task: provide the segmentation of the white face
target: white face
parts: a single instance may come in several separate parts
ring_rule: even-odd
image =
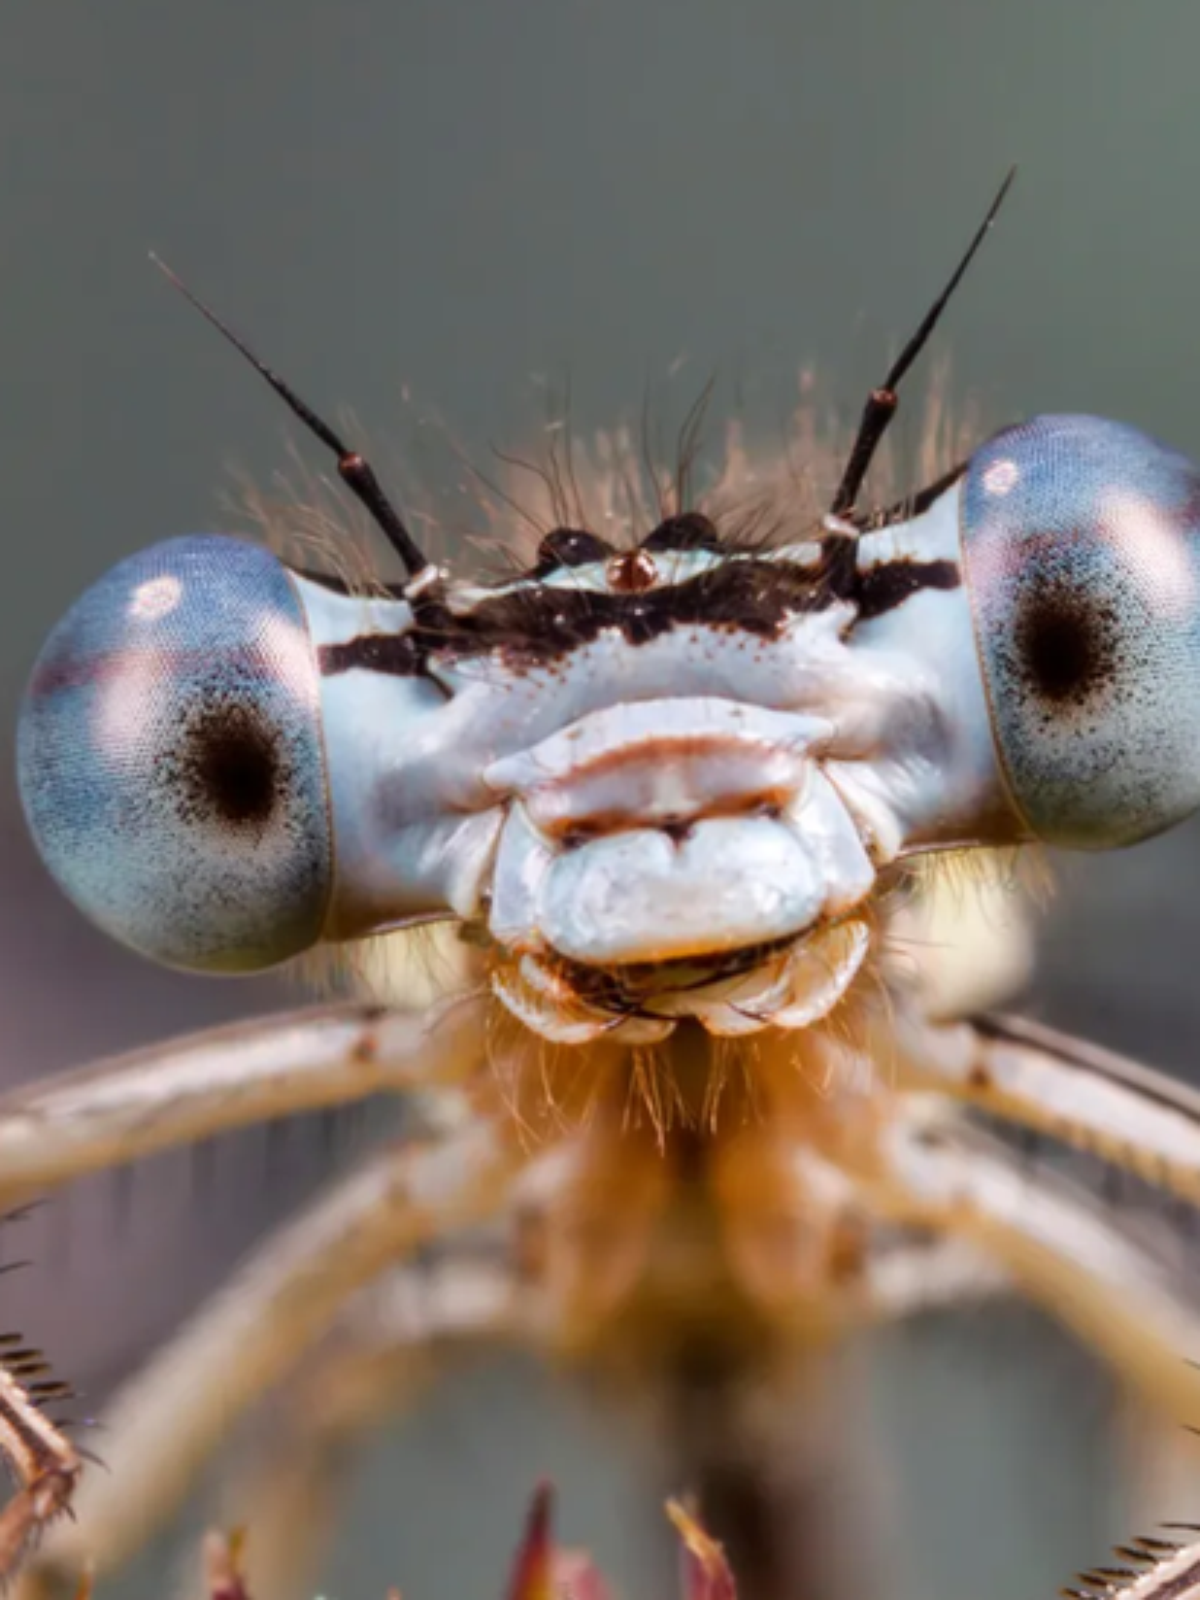
[[[551,533],[530,573],[491,588],[448,582],[422,598],[362,599],[292,572],[258,547],[215,537],[174,541],[124,563],[83,598],[51,638],[33,675],[21,729],[21,778],[27,813],[48,864],[85,912],[140,951],[178,965],[233,972],[282,961],[319,942],[352,940],[415,920],[461,919],[491,948],[495,989],[518,1018],[551,1039],[659,1038],[685,1015],[722,1034],[807,1025],[826,1015],[848,988],[872,944],[869,905],[897,861],[923,851],[1034,838],[1086,848],[1125,844],[1166,827],[1200,803],[1200,478],[1182,458],[1130,429],[1086,417],[1041,418],[989,440],[955,477],[896,515],[813,527],[811,539],[765,549],[740,546],[700,512],[669,519],[622,553],[582,530]]]

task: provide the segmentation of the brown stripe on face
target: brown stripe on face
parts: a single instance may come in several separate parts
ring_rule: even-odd
[[[459,660],[495,655],[515,667],[548,666],[607,632],[618,631],[633,648],[651,642],[679,627],[701,627],[768,640],[778,637],[796,616],[818,612],[844,601],[857,605],[859,621],[873,619],[898,606],[921,589],[956,589],[962,580],[957,564],[947,560],[920,562],[902,557],[858,573],[848,594],[822,565],[740,558],[723,563],[682,583],[609,593],[547,586],[535,580],[482,599],[464,613],[432,602],[423,609],[419,624],[402,635],[367,634],[320,650],[321,672],[328,677],[359,668],[399,676],[421,675],[430,656],[447,656]]]
[[[367,633],[343,642],[321,645],[318,651],[318,664],[322,676],[331,677],[360,668],[387,676],[410,677],[424,675],[424,652],[413,632],[392,634]]]
[[[607,632],[618,631],[631,646],[646,644],[679,627],[698,626],[764,638],[775,638],[794,616],[824,609],[837,600],[818,567],[776,561],[732,560],[681,583],[613,593],[547,587],[533,582],[484,599],[463,615],[446,608],[423,615],[420,635],[427,651],[461,659],[494,654],[518,666],[548,665]]]
[[[857,597],[859,620],[868,621],[898,607],[913,594],[927,589],[952,590],[961,586],[961,572],[957,563],[946,559],[921,562],[906,558],[898,558],[860,573]]]

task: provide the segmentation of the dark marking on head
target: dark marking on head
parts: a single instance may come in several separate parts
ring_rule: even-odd
[[[412,677],[423,675],[425,653],[414,632],[386,634],[376,632],[359,635],[347,641],[319,646],[318,667],[322,676],[335,676],[357,669],[367,670],[386,676]]]
[[[814,567],[779,561],[741,559],[724,562],[679,584],[661,585],[643,591],[609,593],[544,587],[533,582],[490,596],[460,615],[446,607],[423,618],[417,634],[427,657],[443,654],[457,660],[495,654],[517,668],[550,664],[615,629],[632,646],[648,643],[682,626],[742,632],[759,639],[775,638],[796,615],[823,609],[834,600]]]
[[[859,575],[856,596],[860,621],[870,620],[898,607],[913,594],[925,590],[953,590],[961,586],[961,574],[957,563],[946,559],[923,562],[901,558],[864,569]]]
[[[568,527],[560,527],[552,530],[541,541],[538,548],[536,562],[528,575],[533,578],[543,578],[558,570],[604,562],[614,555],[614,546],[587,530]]]
[[[516,669],[548,665],[589,644],[606,631],[618,631],[631,646],[646,644],[680,627],[699,627],[766,640],[777,638],[797,616],[821,611],[844,600],[858,607],[858,620],[869,620],[895,608],[921,589],[956,589],[962,580],[957,565],[950,561],[919,562],[901,558],[851,575],[850,585],[832,582],[828,570],[818,564],[742,557],[725,561],[678,584],[655,583],[644,550],[612,557],[629,565],[610,577],[614,593],[545,586],[533,580],[487,596],[462,613],[432,603],[414,629],[402,634],[365,634],[348,641],[319,647],[319,668],[324,677],[359,669],[397,676],[423,676],[433,656],[460,661],[494,654]]]
[[[714,523],[703,513],[692,511],[664,519],[643,541],[642,549],[648,551],[688,551],[700,549],[719,551],[726,547]]]

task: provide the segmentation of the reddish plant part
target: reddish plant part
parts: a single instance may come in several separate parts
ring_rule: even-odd
[[[1059,1591],[1065,1600],[1200,1600],[1200,1538],[1184,1544],[1173,1538],[1144,1536],[1114,1549],[1117,1564],[1093,1568]],[[504,1600],[612,1600],[612,1591],[588,1554],[557,1545],[553,1530],[554,1496],[552,1486],[542,1482],[535,1491],[509,1575]],[[680,1600],[737,1600],[737,1585],[722,1545],[710,1536],[683,1501],[670,1500],[665,1510],[680,1538]],[[209,1533],[204,1545],[204,1566],[209,1600],[250,1600],[243,1580],[244,1529],[229,1534]],[[1200,1524],[1166,1524],[1163,1531],[1200,1535]],[[391,1589],[386,1600],[401,1600],[401,1590]],[[86,1587],[76,1600],[87,1600]]]

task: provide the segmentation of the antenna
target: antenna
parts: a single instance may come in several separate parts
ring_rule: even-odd
[[[829,516],[847,521],[877,449],[898,408],[898,386],[932,334],[949,302],[992,226],[1016,176],[1016,166],[1008,171],[987,213],[950,279],[889,371],[882,386],[871,391],[863,410],[858,429],[841,481],[831,505]],[[843,534],[845,529],[833,529],[834,534]]]
[[[268,366],[152,251],[149,258],[174,287],[242,356],[262,377],[302,423],[336,456],[339,476],[368,512],[399,556],[411,579],[436,571],[424,555],[379,483],[371,466],[361,454],[348,448],[335,432]]]

